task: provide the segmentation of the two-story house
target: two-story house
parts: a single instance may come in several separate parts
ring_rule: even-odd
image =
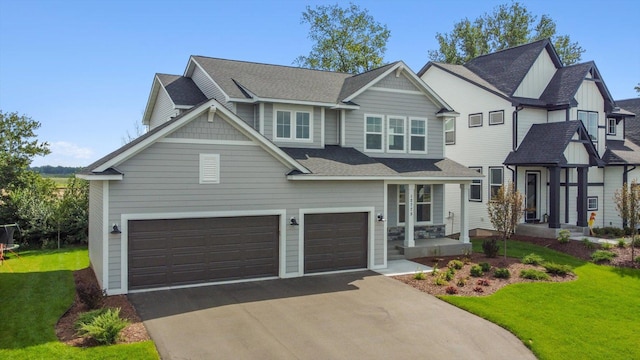
[[[638,146],[624,138],[625,116],[632,115],[616,106],[594,62],[563,66],[550,40],[546,39],[475,58],[463,65],[457,65],[429,62],[418,72],[419,76],[461,115],[457,118],[447,119],[445,123],[446,155],[487,177],[472,182],[469,198],[469,223],[471,229],[493,229],[487,214],[487,203],[504,182],[512,181],[525,197],[525,212],[522,220],[527,223],[547,223],[548,230],[536,233],[555,237],[556,230],[564,226],[586,227],[590,213],[595,213],[597,226],[622,226],[622,219],[618,216],[613,199],[615,190],[621,187],[623,182],[639,175],[634,169],[640,162]],[[459,195],[447,189],[445,211],[452,220],[460,213]],[[447,233],[458,233],[457,223],[452,221],[448,224]],[[518,231],[525,231],[528,226],[522,226]]]
[[[90,181],[89,253],[91,264],[102,287],[111,294],[214,283],[304,275],[356,269],[379,269],[387,267],[387,237],[400,238],[405,248],[416,248],[416,240],[443,238],[445,234],[444,184],[455,184],[461,201],[457,227],[467,229],[466,207],[470,183],[483,178],[474,171],[444,157],[445,140],[444,123],[459,115],[402,62],[397,62],[357,75],[196,56],[190,57],[184,75],[155,74],[143,121],[150,128],[146,134],[88,166],[79,176]],[[470,247],[467,235],[454,245],[459,252]]]

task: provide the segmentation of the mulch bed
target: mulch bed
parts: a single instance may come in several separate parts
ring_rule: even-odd
[[[103,307],[108,308],[120,308],[120,316],[131,323],[123,330],[117,344],[139,342],[149,340],[150,338],[145,327],[135,309],[125,295],[117,295],[105,297]],[[93,339],[86,337],[80,337],[74,328],[74,324],[80,314],[90,310],[79,298],[77,294],[72,305],[59,320],[55,328],[56,333],[60,341],[70,346],[83,347],[89,347],[99,345]],[[87,268],[73,272],[75,284],[92,282],[97,284],[94,272],[91,268]]]

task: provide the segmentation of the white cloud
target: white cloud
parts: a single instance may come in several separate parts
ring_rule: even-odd
[[[48,155],[43,157],[39,156],[33,159],[31,166],[42,166],[46,165],[57,166],[69,166],[74,167],[85,166],[89,164],[94,156],[94,150],[87,147],[82,147],[70,142],[62,141],[57,141],[49,143],[49,148],[52,152]]]

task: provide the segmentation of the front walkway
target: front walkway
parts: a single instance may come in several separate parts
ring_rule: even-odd
[[[431,267],[418,263],[408,260],[388,260],[387,264],[387,268],[374,270],[376,272],[383,275],[388,276],[393,276],[411,274],[422,271],[423,272],[430,272],[433,270]]]

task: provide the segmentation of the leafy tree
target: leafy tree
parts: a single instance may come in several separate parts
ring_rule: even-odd
[[[565,65],[577,63],[581,59],[581,55],[585,50],[576,43],[571,41],[568,35],[556,35],[556,23],[547,15],[543,15],[539,18],[517,1],[510,4],[503,4],[496,7],[492,13],[486,13],[472,21],[466,18],[455,24],[453,30],[449,33],[437,33],[436,38],[439,44],[439,50],[429,50],[429,60],[457,64],[463,64],[473,58],[493,52],[546,38],[550,38],[560,58]]]
[[[640,222],[640,188],[636,180],[634,179],[629,186],[626,182],[621,189],[616,189],[614,196],[614,200],[618,214],[631,229],[632,232],[631,261],[634,261],[634,241],[637,236],[637,227]]]
[[[41,126],[40,123],[24,115],[19,115],[15,112],[11,113],[5,113],[0,110],[0,189],[4,190],[8,190],[15,186],[19,186],[22,179],[21,174],[28,171],[28,167],[34,157],[38,155],[46,155],[50,153],[47,142],[39,142],[36,138],[35,131]]]
[[[496,230],[500,233],[501,237],[504,242],[504,255],[506,260],[507,239],[514,233],[524,211],[524,196],[516,189],[514,184],[511,182],[500,187],[495,195],[488,203],[488,213],[490,221]]]
[[[640,83],[638,83],[638,85],[634,87],[635,91],[640,94]]]
[[[89,191],[89,181],[71,177],[68,181],[67,186],[61,198],[58,199],[57,206],[59,223],[58,226],[59,241],[62,234],[65,238],[65,242],[69,243],[86,242],[88,235],[88,211],[89,201],[88,197]]]
[[[302,15],[301,23],[308,23],[310,28],[308,37],[315,42],[308,56],[299,56],[293,63],[302,67],[351,73],[360,73],[381,66],[390,32],[385,25],[376,22],[366,9],[361,9],[358,5],[352,4],[345,8],[337,5],[320,5],[313,8],[307,6],[306,11]]]

